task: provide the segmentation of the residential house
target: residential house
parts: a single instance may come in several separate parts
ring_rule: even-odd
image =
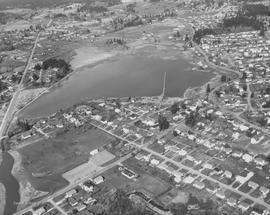
[[[193,185],[194,187],[200,190],[201,190],[205,188],[205,184],[202,182],[196,181]]]
[[[231,197],[227,200],[227,204],[232,207],[235,207],[237,204],[237,200],[235,198]]]
[[[254,162],[258,165],[263,166],[267,164],[267,161],[264,159],[260,157],[258,157],[254,159]]]
[[[188,184],[192,184],[195,180],[195,178],[191,176],[188,176],[183,179],[183,183]]]
[[[160,161],[156,159],[153,159],[149,162],[154,166],[155,166],[159,165]]]
[[[265,214],[263,209],[255,207],[254,207],[251,213],[251,215],[264,215]]]
[[[181,156],[183,156],[183,157],[187,155],[187,151],[186,151],[183,149],[182,148],[179,152],[178,150],[178,154]]]
[[[81,203],[79,204],[74,208],[79,212],[85,209],[86,207],[87,206],[83,204]]]
[[[208,163],[205,163],[201,166],[205,169],[211,169],[209,170],[213,169],[213,165]]]
[[[31,130],[27,131],[21,134],[21,139],[24,140],[28,139],[28,138],[32,137],[33,134]]]
[[[206,189],[208,192],[213,194],[214,193],[217,191],[217,188],[213,186],[208,185]]]
[[[253,157],[252,156],[248,154],[244,154],[242,157],[242,158],[245,162],[250,163],[253,159]]]
[[[73,207],[77,205],[78,203],[78,202],[75,198],[72,197],[68,198],[68,200],[69,204]]]
[[[249,184],[247,185],[253,189],[255,189],[259,187],[260,186],[256,183],[252,181],[249,181],[248,183]]]
[[[231,179],[232,177],[232,173],[230,171],[226,170],[225,169],[224,175],[226,178]]]
[[[266,197],[269,192],[269,188],[263,186],[262,185],[259,189],[263,196]]]
[[[232,154],[233,157],[238,158],[242,157],[243,153],[240,151],[234,151]]]
[[[99,176],[93,179],[93,183],[95,183],[97,185],[103,182],[104,182],[105,178],[103,176]]]
[[[216,192],[216,196],[221,199],[225,199],[226,198],[225,194],[223,190],[219,190]]]
[[[66,191],[65,198],[69,198],[73,196],[73,195],[77,193],[78,192],[74,189],[71,190],[67,192]]]
[[[46,211],[44,207],[42,207],[38,208],[38,209],[33,211],[33,215],[41,215],[45,213]]]
[[[240,202],[238,206],[242,211],[247,211],[249,209],[251,205],[245,202]]]

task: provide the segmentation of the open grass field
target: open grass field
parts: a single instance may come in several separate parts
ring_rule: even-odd
[[[114,138],[98,130],[93,129],[84,133],[78,134],[73,132],[68,132],[64,134],[53,139],[43,140],[34,144],[29,145],[19,150],[23,158],[23,164],[30,172],[38,174],[43,173],[57,174],[65,172],[77,166],[82,163],[87,162],[89,158],[89,152],[97,148],[99,148],[111,142]]]
[[[125,189],[129,191],[133,191],[135,190],[144,193],[153,198],[156,198],[165,193],[171,189],[171,187],[169,184],[162,180],[152,176],[143,171],[140,171],[129,166],[128,167],[128,168],[140,175],[139,176],[139,177],[135,179],[137,180],[129,179],[121,174],[121,173],[118,169],[118,167],[113,168],[109,170],[102,175],[106,178],[105,184],[112,189],[112,188],[121,189]]]
[[[21,153],[23,160],[22,165],[26,170],[31,180],[38,181],[46,181],[45,178],[58,178],[52,176],[59,176],[64,173],[82,164],[87,162],[89,159],[89,152],[95,149],[103,146],[110,143],[114,138],[99,130],[93,129],[83,133],[68,132],[57,137],[53,139],[49,139],[40,141],[22,148],[18,151]],[[47,186],[43,184],[43,190]],[[51,180],[47,180],[48,184]],[[49,185],[53,187],[53,184]]]
[[[185,204],[188,200],[188,193],[182,191],[177,189],[176,187],[175,189],[173,189],[161,196],[159,199],[165,206],[169,206],[172,203],[178,204],[176,203],[181,203]]]
[[[168,191],[171,187],[166,183],[157,178],[155,178],[149,175],[145,174],[139,177],[136,182],[133,183],[132,186],[135,190],[142,191],[143,191],[150,195],[150,196],[155,198],[156,197]]]

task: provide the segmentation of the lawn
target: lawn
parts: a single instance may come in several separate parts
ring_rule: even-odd
[[[31,176],[34,180],[38,179],[47,178],[47,176],[53,177],[54,176],[58,176],[68,171],[89,160],[89,152],[97,148],[99,148],[109,143],[114,140],[114,138],[97,129],[92,129],[85,132],[79,132],[71,131],[60,135],[52,139],[48,139],[40,141],[36,143],[21,148],[19,152],[21,153],[23,160],[23,165],[27,172],[29,176],[31,182]],[[33,178],[31,174],[38,175],[39,178]]]
[[[154,144],[151,144],[147,147],[150,149],[160,154],[163,154],[165,150],[163,145],[156,143],[152,143]]]
[[[23,165],[30,171],[34,173],[42,173],[47,172],[52,174],[56,174],[65,172],[71,169],[84,162],[88,161],[89,157],[89,152],[95,149],[103,146],[110,143],[114,139],[101,131],[94,129],[92,129],[84,133],[68,132],[62,135],[52,139],[43,140],[20,149],[23,159]]]
[[[105,172],[103,175],[106,179],[103,185],[104,186],[105,185],[109,187],[113,187],[119,189],[126,189],[129,191],[140,191],[152,197],[156,197],[161,194],[169,190],[170,186],[165,182],[150,175],[145,173],[140,172],[139,177],[135,180],[133,180],[129,179],[121,174],[117,167],[115,167]]]

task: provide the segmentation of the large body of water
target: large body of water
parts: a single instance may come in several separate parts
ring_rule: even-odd
[[[166,96],[182,96],[187,88],[201,85],[208,81],[213,75],[208,73],[204,73],[191,70],[191,65],[185,60],[181,58],[177,60],[169,60],[135,55],[123,57],[119,60],[107,61],[93,67],[84,67],[79,69],[71,75],[68,79],[64,81],[58,86],[50,90],[50,92],[43,95],[20,113],[20,116],[31,118],[43,116],[54,113],[61,108],[65,108],[86,99],[101,97],[118,97],[141,96],[153,96],[160,95],[162,91],[164,72],[167,71],[166,88]]]
[[[208,81],[213,75],[208,73],[204,73],[191,70],[191,65],[185,60],[181,58],[177,60],[167,60],[163,59],[136,55],[122,57],[120,60],[112,60],[104,62],[95,66],[86,66],[77,70],[67,79],[57,86],[52,89],[47,93],[43,95],[20,113],[21,116],[27,118],[46,116],[55,112],[61,108],[66,108],[86,99],[101,97],[117,97],[140,96],[153,96],[160,95],[162,91],[164,72],[167,71],[166,88],[165,96],[182,96],[187,88],[199,86]],[[6,199],[5,214],[13,214],[16,210],[16,203],[20,200],[18,183],[11,173],[14,160],[10,154],[5,153],[0,168],[0,180],[4,185],[6,189]],[[44,191],[54,192],[49,190],[45,182],[38,180],[32,181],[34,187]],[[75,62],[78,63],[78,58]]]
[[[19,188],[19,184],[15,178],[11,173],[13,167],[14,161],[13,157],[8,153],[4,153],[1,155],[3,158],[3,160],[0,166],[0,182],[5,186],[6,194],[6,202],[4,211],[4,215],[11,215],[15,213],[17,208],[17,204],[19,203],[20,199]]]

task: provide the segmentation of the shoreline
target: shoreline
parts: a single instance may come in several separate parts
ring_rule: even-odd
[[[5,187],[1,182],[0,184],[0,214],[4,214],[4,211],[6,203],[6,191]]]
[[[35,190],[31,184],[27,179],[24,172],[25,171],[23,166],[22,165],[22,158],[19,152],[14,150],[10,150],[9,152],[11,156],[12,156],[14,160],[14,164],[12,169],[11,174],[15,177],[19,184],[19,188],[20,202],[19,202],[17,207],[17,211],[19,211],[25,208],[30,205],[30,201],[35,198],[38,198],[47,195],[47,193],[41,191]]]
[[[6,203],[6,190],[4,184],[3,185],[0,181],[0,214],[4,214],[4,211]],[[2,152],[0,152],[0,166],[2,162],[3,161]]]
[[[214,76],[209,80],[202,85],[197,87],[191,87],[187,88],[183,96],[183,99],[188,99],[188,97],[192,97],[192,94],[195,93],[203,93],[203,89],[205,93],[206,90],[205,90],[208,84],[212,87],[213,85],[218,84],[219,80],[219,78],[220,74],[216,72],[210,72],[214,74]]]
[[[74,74],[78,72],[80,72],[80,70],[86,67],[93,68],[103,63],[108,61],[113,60],[113,58],[117,56],[118,54],[114,55],[112,55],[108,57],[108,55],[106,58],[100,59],[97,61],[93,61],[86,65],[81,66],[76,68],[66,76],[57,82],[55,83],[51,86],[47,88],[40,92],[40,94],[35,98],[29,102],[22,108],[17,111],[18,112],[14,114],[18,115],[16,116],[20,115],[20,111],[21,112],[33,103],[43,95],[50,92],[53,88],[59,87],[59,85],[67,79]],[[74,59],[74,56],[73,57]]]
[[[77,72],[80,72],[80,69],[79,69],[72,72],[67,76],[52,86],[50,88],[46,89],[35,98],[24,106],[24,107],[17,112],[16,115],[20,117],[24,117],[22,113],[25,110],[31,105],[43,96],[52,92],[52,90],[56,89],[69,77]],[[179,93],[178,96],[167,96],[165,92],[165,97],[167,98],[174,99],[176,98],[182,100],[186,98],[187,91],[193,90],[203,86],[203,85],[207,84],[212,81],[212,79],[216,77],[219,74],[216,74],[210,71],[211,72],[201,71],[195,71],[197,72],[204,73],[208,73],[212,75],[212,77],[205,82],[201,85],[190,87],[184,90],[183,93]],[[86,101],[98,99],[103,98],[111,99],[114,98],[118,99],[120,98],[129,97],[129,96],[120,97],[118,96],[112,96],[108,97],[100,96],[97,96],[93,97],[89,97],[85,98],[78,102],[76,103],[80,103]],[[118,56],[114,56],[107,59],[99,61],[99,62],[80,67],[81,68],[87,67],[90,68],[100,65],[105,62],[109,62],[114,60],[116,59],[114,58]],[[157,95],[143,96],[132,96],[130,97],[136,98],[154,98],[160,96],[158,93]],[[44,115],[40,115],[36,117],[25,117],[30,119],[46,117],[54,113],[50,114]]]

